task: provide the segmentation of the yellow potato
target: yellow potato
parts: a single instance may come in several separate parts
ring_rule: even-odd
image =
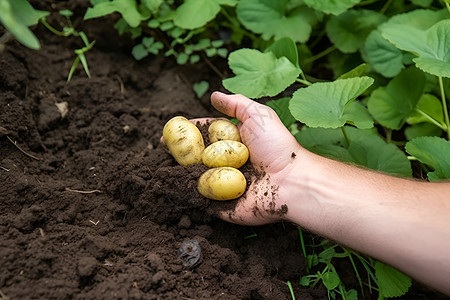
[[[163,134],[164,142],[167,146],[170,152],[179,164],[185,166],[195,164],[202,164],[202,153],[205,148],[203,138],[198,128],[184,117],[178,116],[169,120],[165,125],[163,129]]]
[[[204,197],[215,200],[231,200],[239,197],[246,191],[246,180],[243,174],[237,169],[230,167],[219,167],[210,169],[201,175],[198,181],[198,190]]]
[[[241,142],[241,138],[237,126],[230,122],[231,121],[219,119],[212,122],[208,129],[208,133],[211,144],[222,140],[232,140],[236,141]]]
[[[214,143],[208,146],[203,152],[202,156],[202,160],[203,164],[209,167],[231,167],[238,168],[245,164],[249,157],[249,151],[247,147],[243,144],[237,141],[229,140],[222,140]]]

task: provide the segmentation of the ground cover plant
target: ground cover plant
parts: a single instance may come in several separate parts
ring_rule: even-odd
[[[233,299],[256,298],[388,298],[405,294],[411,286],[411,279],[385,264],[301,231],[287,234],[282,244],[289,244],[286,257],[275,249],[271,256],[257,252],[282,232],[275,226],[257,233],[231,225],[224,230],[231,230],[222,240],[210,233],[223,225],[204,216],[209,204],[193,194],[189,203],[185,203],[186,193],[200,175],[200,170],[185,170],[171,163],[170,156],[157,148],[164,121],[177,114],[200,118],[210,113],[184,96],[193,87],[200,99],[213,80],[194,76],[188,87],[175,92],[169,105],[160,77],[174,76],[178,69],[164,73],[163,68],[130,72],[102,69],[98,52],[93,54],[94,68],[89,72],[85,52],[96,50],[83,31],[75,30],[71,22],[72,13],[81,6],[85,22],[111,20],[106,25],[131,38],[133,46],[124,51],[146,64],[153,56],[174,58],[177,64],[199,64],[212,72],[228,91],[263,101],[276,111],[285,125],[304,147],[319,154],[400,176],[414,176],[432,181],[450,178],[450,126],[447,101],[450,84],[450,9],[448,1],[374,1],[251,0],[177,1],[91,0],[52,11],[67,19],[60,32],[44,11],[52,9],[32,3],[41,10],[35,10],[25,1],[0,0],[0,19],[6,30],[1,43],[12,35],[29,48],[40,48],[36,38],[27,27],[39,22],[57,35],[79,37],[83,41],[67,77],[54,75],[48,81],[73,79],[71,85],[58,84],[43,91],[38,88],[44,81],[36,78],[36,62],[13,49],[2,61],[3,65],[20,64],[12,56],[21,58],[30,69],[29,79],[2,76],[2,105],[19,103],[19,98],[33,99],[36,103],[19,105],[26,117],[20,121],[35,129],[26,129],[3,112],[0,138],[13,138],[29,145],[31,152],[40,153],[31,163],[16,165],[20,155],[5,147],[0,165],[7,179],[2,191],[7,203],[15,204],[14,195],[6,196],[9,188],[25,200],[27,206],[11,206],[0,220],[3,235],[15,241],[13,247],[5,247],[4,264],[10,272],[0,277],[0,295],[24,295],[11,282],[19,287],[49,275],[56,267],[70,268],[68,279],[76,284],[57,283],[65,288],[53,293],[38,289],[34,297],[59,298],[78,293],[82,297],[106,297],[105,288],[130,298],[165,296],[170,297],[214,297],[204,280]],[[185,238],[198,238],[205,258],[197,271],[182,271],[170,252],[154,246],[157,237],[141,248],[137,242],[157,230],[175,248]],[[65,259],[55,258],[54,253],[63,250],[55,241],[70,245],[70,254],[82,249],[82,255],[65,267]],[[101,209],[106,215],[98,228],[95,214],[82,206],[81,195],[100,202],[88,205],[88,209]],[[27,255],[38,260],[36,271],[30,261],[25,267],[25,280],[13,264]],[[51,109],[70,98],[74,113],[67,118]],[[23,249],[24,240],[34,233],[32,249],[43,246],[45,255],[37,256]],[[76,167],[80,162],[92,165],[69,176],[60,170],[61,166]],[[226,57],[233,76],[218,68],[212,60]],[[92,81],[74,77],[79,61],[89,77],[94,74]],[[341,263],[353,269],[353,282],[342,275]],[[47,198],[53,190],[38,184],[45,177],[58,194]],[[141,99],[147,88],[156,93],[144,105]],[[79,240],[72,240],[61,233],[61,226],[69,229]],[[168,180],[178,176],[190,177],[189,185]],[[60,177],[84,188],[69,188],[58,181]],[[273,290],[268,291],[248,279],[254,276]],[[61,73],[68,71],[61,62],[68,57],[53,60]],[[95,161],[95,154],[115,162],[110,165]],[[277,281],[261,276],[286,271]],[[38,202],[24,195],[26,190],[37,191]],[[133,224],[141,218],[148,230],[140,231]],[[221,261],[212,254],[217,250],[230,256]],[[119,234],[129,235],[130,230],[137,230],[127,242]],[[21,88],[25,85],[36,88],[26,95]],[[151,132],[138,128],[137,124],[151,125]],[[84,215],[99,232],[86,227]],[[198,286],[197,293],[179,286]],[[229,286],[240,281],[244,282],[235,290]],[[97,120],[95,113],[100,113],[107,121]],[[248,259],[235,253],[255,254]],[[327,293],[313,292],[322,285]],[[108,76],[118,78],[120,89]],[[226,239],[240,237],[236,245]],[[63,146],[57,139],[63,139],[70,147]],[[121,274],[130,274],[130,280],[122,278]],[[92,35],[100,43],[103,36]],[[293,266],[303,256],[306,261]],[[156,187],[165,187],[162,195]],[[211,272],[219,265],[220,273]],[[131,256],[129,249],[139,249]],[[271,259],[281,262],[271,266]],[[121,244],[120,250],[110,242]],[[46,203],[58,208],[48,209]],[[112,65],[117,56],[108,60]],[[180,192],[173,191],[179,185]]]

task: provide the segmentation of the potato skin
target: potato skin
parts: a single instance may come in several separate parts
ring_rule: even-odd
[[[220,119],[212,122],[208,129],[208,135],[211,143],[214,143],[218,141],[225,140],[232,140],[236,141],[241,142],[241,139],[239,131],[236,125],[229,121]]]
[[[203,164],[209,167],[231,167],[238,168],[245,164],[249,157],[249,150],[244,144],[237,141],[229,140],[223,140],[214,143],[208,146],[203,152],[202,156],[202,160]]]
[[[201,175],[198,181],[198,185],[197,187],[200,194],[207,198],[214,200],[231,200],[239,197],[246,191],[246,180],[243,174],[237,169],[230,167],[219,167],[210,169]]]
[[[193,124],[185,118],[180,115],[169,120],[165,125],[163,129],[163,134],[164,142],[167,146],[170,152],[179,164],[185,166],[202,163],[202,153],[205,148],[203,138],[199,129]]]

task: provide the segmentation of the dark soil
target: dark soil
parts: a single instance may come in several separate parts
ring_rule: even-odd
[[[82,23],[75,21],[90,37],[98,41],[94,49],[86,54],[93,79],[88,79],[80,67],[68,85],[65,78],[74,58],[73,49],[80,47],[78,39],[55,37],[40,25],[35,29],[42,43],[41,51],[32,51],[12,41],[0,55],[0,300],[4,296],[14,299],[292,299],[285,281],[292,280],[297,299],[327,299],[324,288],[307,289],[298,287],[297,281],[305,272],[305,262],[301,252],[297,229],[292,224],[276,224],[252,228],[230,224],[214,217],[209,200],[200,196],[196,189],[196,180],[204,169],[200,167],[180,167],[160,144],[163,124],[176,114],[191,117],[217,116],[208,103],[208,95],[199,101],[191,90],[192,83],[203,79],[210,80],[213,89],[220,87],[220,78],[205,65],[181,67],[162,57],[155,57],[136,62],[131,58],[127,39],[118,36],[112,27],[113,20],[95,20]],[[178,250],[186,240],[196,240],[201,248],[201,261],[192,267],[186,267],[178,257]],[[35,7],[51,11],[70,8],[81,16],[88,5],[87,1],[54,1],[36,1]],[[63,117],[56,104],[68,104],[68,113]],[[59,19],[53,16],[50,21],[57,25]]]

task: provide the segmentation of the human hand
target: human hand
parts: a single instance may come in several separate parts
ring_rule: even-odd
[[[240,122],[238,126],[242,141],[248,148],[250,153],[250,160],[255,169],[261,172],[261,177],[251,183],[246,192],[231,209],[228,202],[219,202],[215,203],[220,210],[219,216],[223,219],[231,222],[246,225],[259,225],[278,221],[283,218],[288,208],[285,201],[289,194],[287,184],[292,178],[293,162],[305,154],[306,150],[302,148],[293,136],[285,127],[272,109],[249,99],[241,95],[228,95],[218,92],[214,92],[211,97],[211,103],[217,110],[231,117],[237,118]]]

